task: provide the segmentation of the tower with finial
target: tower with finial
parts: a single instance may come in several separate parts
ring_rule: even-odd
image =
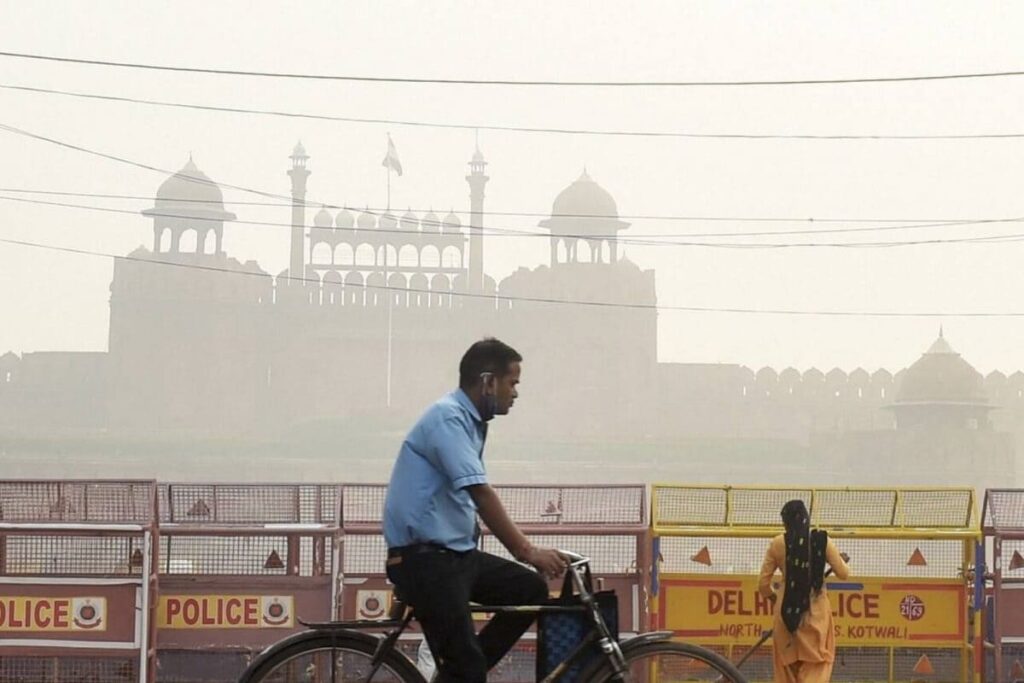
[[[187,163],[177,172],[164,181],[158,190],[153,207],[142,211],[143,215],[153,219],[153,253],[192,254],[199,256],[223,256],[223,222],[236,220],[235,214],[226,210],[223,203],[223,196],[219,186],[197,167],[190,153]]]
[[[620,258],[618,247],[618,233],[629,227],[629,223],[619,220],[617,205],[611,194],[592,179],[584,166],[581,176],[558,194],[553,203],[551,217],[540,221],[539,225],[551,230],[551,265],[576,263],[615,264]]]
[[[465,177],[470,187],[471,212],[470,216],[469,261],[468,273],[471,292],[478,293],[483,292],[484,277],[483,260],[483,211],[485,192],[485,187],[489,179],[486,173],[486,163],[477,143],[475,151],[469,164],[471,172]]]
[[[305,211],[306,183],[310,172],[307,168],[308,156],[300,140],[296,145],[291,155],[292,167],[287,173],[291,180],[292,204],[291,239],[289,269],[289,275],[293,278],[300,278],[304,276],[305,258]],[[295,279],[289,283],[298,283]]]

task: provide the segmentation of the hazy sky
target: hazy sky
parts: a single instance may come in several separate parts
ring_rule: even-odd
[[[646,3],[552,2],[482,3],[30,2],[0,2],[0,50],[72,57],[212,68],[381,76],[537,80],[744,80],[863,77],[1024,70],[1024,5],[971,2]],[[621,214],[805,218],[972,219],[1024,217],[1024,139],[924,140],[735,140],[591,136],[480,131],[480,146],[490,164],[487,210],[541,213],[584,168],[616,198]],[[858,85],[720,88],[545,88],[351,83],[163,73],[0,58],[0,83],[212,105],[356,117],[471,124],[721,133],[834,134],[945,134],[1024,133],[1024,77]],[[390,130],[406,172],[392,184],[393,206],[467,210],[466,163],[473,150],[474,132],[398,125],[345,123],[163,108],[0,89],[0,123],[163,168],[179,169],[191,153],[200,169],[219,182],[287,194],[290,149],[300,138],[311,156],[310,200],[380,208],[385,199],[384,151]],[[733,249],[625,245],[627,257],[657,272],[659,303],[669,306],[820,310],[1024,312],[1024,242],[868,248]],[[952,344],[981,371],[1024,369],[1024,318],[837,318],[664,311],[659,318],[661,360],[848,369],[906,366],[931,342],[941,321]],[[0,243],[0,351],[105,350],[111,260]],[[0,131],[0,188],[152,196],[163,176]],[[152,244],[151,223],[143,217],[0,201],[0,237],[114,253]],[[1024,222],[875,232],[692,240],[761,243],[919,240],[1024,233]],[[288,229],[235,224],[225,230],[225,250],[276,274],[288,264]],[[626,237],[893,225],[635,220]],[[488,240],[485,269],[498,280],[516,268],[547,262],[548,241],[533,237]],[[246,220],[288,222],[287,207],[233,205],[259,198],[226,189],[230,209]],[[534,230],[537,218],[490,215],[488,226]],[[150,206],[142,201],[52,198],[137,211]],[[45,197],[1,191],[2,196]]]

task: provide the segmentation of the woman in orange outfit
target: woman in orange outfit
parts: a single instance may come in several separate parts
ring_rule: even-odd
[[[776,597],[773,630],[773,668],[776,683],[827,683],[831,675],[835,652],[835,638],[832,612],[824,582],[826,561],[838,579],[846,579],[850,573],[846,561],[823,530],[811,529],[808,510],[802,500],[790,500],[781,510],[786,532],[773,538],[765,555],[759,578],[759,590],[765,597]],[[771,581],[776,570],[781,570],[783,580],[777,594]]]

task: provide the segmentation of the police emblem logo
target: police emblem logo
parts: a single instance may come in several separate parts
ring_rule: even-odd
[[[72,600],[72,611],[74,628],[84,630],[93,630],[105,628],[106,598],[88,597],[90,598],[76,598]]]
[[[390,591],[384,590],[359,590],[357,593],[357,618],[362,619],[382,619],[388,612],[391,599],[391,595]]]
[[[293,598],[290,596],[264,596],[261,598],[262,606],[261,615],[262,625],[269,627],[288,627],[293,625]]]

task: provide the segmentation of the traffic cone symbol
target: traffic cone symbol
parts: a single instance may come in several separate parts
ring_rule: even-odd
[[[921,656],[913,667],[913,673],[920,675],[929,675],[934,674],[934,669],[927,655],[921,655]]]
[[[1016,570],[1024,568],[1024,555],[1023,557],[1019,550],[1015,550],[1011,558],[1009,565],[1009,570]]]
[[[284,565],[279,555],[276,550],[272,550],[268,556],[264,564],[264,569],[280,569],[284,567]]]
[[[907,566],[927,566],[927,562],[923,554],[918,547],[914,551],[910,557],[907,562]]]
[[[696,554],[691,557],[691,561],[707,566],[711,566],[712,564],[710,553],[708,547],[704,545]]]

